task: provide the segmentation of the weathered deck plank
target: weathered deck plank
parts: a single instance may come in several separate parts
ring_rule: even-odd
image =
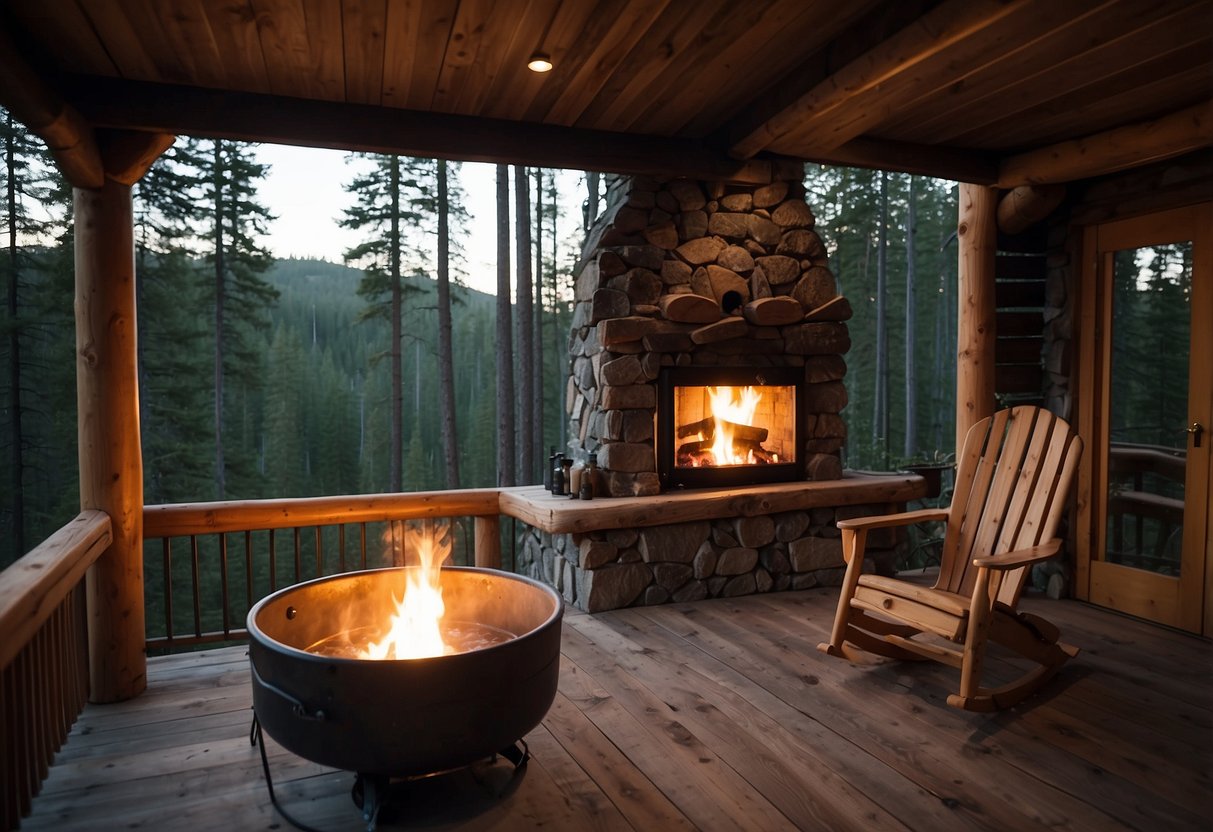
[[[1090,829],[1204,829],[1213,797],[1213,647],[1209,642],[1074,603],[1025,600],[1025,606],[1060,624],[1065,639],[1085,649],[1041,695],[1007,712],[982,716],[946,707],[956,673],[936,665],[875,661],[856,666],[815,651],[833,618],[834,590],[809,591],[566,617],[560,692],[545,722],[528,736],[533,760],[516,781],[502,762],[397,786],[401,806],[381,819],[380,829],[571,829],[584,830],[763,829]],[[258,750],[249,744],[250,696],[246,651],[239,647],[150,660],[148,694],[129,703],[87,707],[54,765],[23,829],[163,828],[220,831],[289,828],[268,803]],[[348,795],[353,777],[302,760],[267,743],[279,798],[304,822],[327,831],[365,828]]]

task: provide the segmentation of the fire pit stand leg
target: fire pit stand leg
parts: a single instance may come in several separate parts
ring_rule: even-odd
[[[262,729],[255,711],[254,712],[250,732],[250,744],[259,746],[264,774],[272,806],[290,824],[303,832],[324,832],[299,821],[284,809],[277,800],[272,781]]]
[[[374,832],[376,828],[379,814],[386,800],[389,784],[389,778],[377,775],[366,774],[358,772],[351,793],[354,802],[362,812],[362,818],[367,824],[367,832]]]

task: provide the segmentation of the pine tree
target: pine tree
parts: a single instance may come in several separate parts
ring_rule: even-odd
[[[437,160],[437,279],[438,353],[440,372],[440,392],[445,488],[456,489],[460,487],[460,476],[452,336],[452,320],[450,278],[450,228],[451,204],[448,180],[448,163],[444,160]]]
[[[256,184],[268,171],[268,166],[255,162],[253,146],[224,140],[211,141],[209,152],[199,159],[204,207],[201,214],[208,227],[206,259],[213,269],[214,357],[213,367],[215,467],[214,471],[216,499],[224,499],[229,492],[228,474],[234,473],[240,493],[254,489],[252,460],[255,456],[255,429],[251,421],[250,398],[259,390],[258,351],[253,335],[268,324],[267,313],[279,295],[262,277],[273,260],[258,240],[272,216],[256,199]],[[229,459],[225,438],[230,427],[239,441]],[[237,383],[234,397],[228,379]]]
[[[497,342],[496,346],[497,364],[497,405],[498,469],[497,484],[502,487],[515,485],[515,451],[513,355],[510,288],[509,193],[509,166],[499,164],[496,168],[497,220]]]
[[[46,202],[50,189],[46,169],[49,162],[39,144],[8,111],[2,111],[3,121],[5,196],[3,221],[7,239],[7,255],[4,262],[6,293],[7,402],[5,410],[9,415],[6,436],[8,447],[8,467],[7,498],[10,534],[5,537],[15,558],[26,551],[24,490],[26,437],[23,428],[24,408],[22,400],[23,386],[22,347],[25,311],[23,307],[22,275],[29,267],[29,258],[18,242],[22,237],[36,237],[45,232],[45,224],[35,219],[30,210],[31,205]]]
[[[534,395],[536,379],[532,362],[534,347],[531,258],[531,243],[529,173],[524,166],[515,166],[516,252],[516,320],[517,376],[519,380],[518,403],[518,447],[519,453],[518,480],[521,485],[534,483],[537,455],[532,428],[535,420]]]

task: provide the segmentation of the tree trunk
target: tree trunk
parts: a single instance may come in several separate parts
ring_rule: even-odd
[[[497,347],[496,359],[497,367],[497,435],[498,443],[497,466],[498,471],[497,484],[501,486],[512,486],[516,483],[515,470],[514,388],[510,270],[510,238],[509,171],[507,165],[499,164],[496,169],[497,181],[497,315],[496,323]]]
[[[534,347],[532,290],[529,173],[524,166],[515,166],[515,187],[516,291],[517,315],[516,319],[519,384],[519,449],[518,484],[531,484],[535,482],[536,459],[537,455],[533,437],[535,376],[532,362]]]
[[[915,250],[917,225],[915,183],[913,175],[909,175],[906,242],[905,377],[905,434],[903,450],[905,458],[912,459],[917,452],[917,377],[915,368],[916,352],[916,334],[915,289],[916,271]]]
[[[23,496],[24,477],[21,386],[20,327],[18,323],[19,309],[19,251],[17,242],[16,157],[15,139],[13,132],[15,125],[11,114],[6,114],[6,148],[8,226],[10,271],[7,292],[7,306],[9,322],[9,362],[10,454],[9,473],[13,516],[12,529],[13,556],[18,558],[26,552],[24,533],[25,515]]]
[[[214,228],[215,242],[214,264],[215,272],[215,290],[214,409],[215,465],[216,500],[224,500],[226,493],[224,447],[223,436],[224,393],[224,344],[226,280],[225,269],[224,211],[225,203],[224,173],[221,140],[214,140],[213,146]]]
[[[452,328],[449,264],[450,237],[449,228],[449,206],[447,164],[446,160],[437,160],[438,218],[437,287],[438,317],[438,339],[442,432],[444,451],[445,486],[449,489],[459,489],[459,451],[458,447],[453,363]]]
[[[878,231],[875,342],[875,387],[872,438],[875,452],[886,458],[888,447],[888,366],[887,295],[888,211],[888,174],[882,170],[880,177],[880,189]]]
[[[553,319],[554,348],[553,356],[561,356],[565,346],[562,342],[559,311],[560,307],[558,279],[558,263],[557,223],[553,221],[551,229],[551,258],[552,268],[551,273],[550,296]],[[568,413],[563,400],[563,386],[557,392],[557,409],[559,416],[558,449],[563,449],[567,440],[568,426]],[[555,178],[553,174],[550,194],[552,203],[555,204]]]
[[[544,391],[545,386],[544,373],[543,315],[544,308],[542,287],[543,288],[543,173],[541,168],[536,170],[535,236],[535,264],[533,276],[534,294],[532,373],[535,380],[534,401],[533,446],[539,457],[540,476],[538,480],[543,481],[542,470],[547,458],[543,453],[545,412]]]
[[[584,228],[588,231],[593,225],[596,220],[598,213],[599,189],[600,173],[591,171],[587,173],[587,199],[584,220]]]
[[[400,165],[398,156],[392,155],[390,162],[390,218],[389,265],[391,285],[391,346],[390,357],[392,384],[391,389],[391,415],[389,477],[389,492],[399,492],[403,490],[403,404],[402,311],[400,209]]]

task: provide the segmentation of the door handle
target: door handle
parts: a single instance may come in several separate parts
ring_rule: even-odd
[[[1193,441],[1193,447],[1199,448],[1201,445],[1201,438],[1204,428],[1200,423],[1193,422],[1191,426],[1186,429],[1186,432],[1192,435]]]

